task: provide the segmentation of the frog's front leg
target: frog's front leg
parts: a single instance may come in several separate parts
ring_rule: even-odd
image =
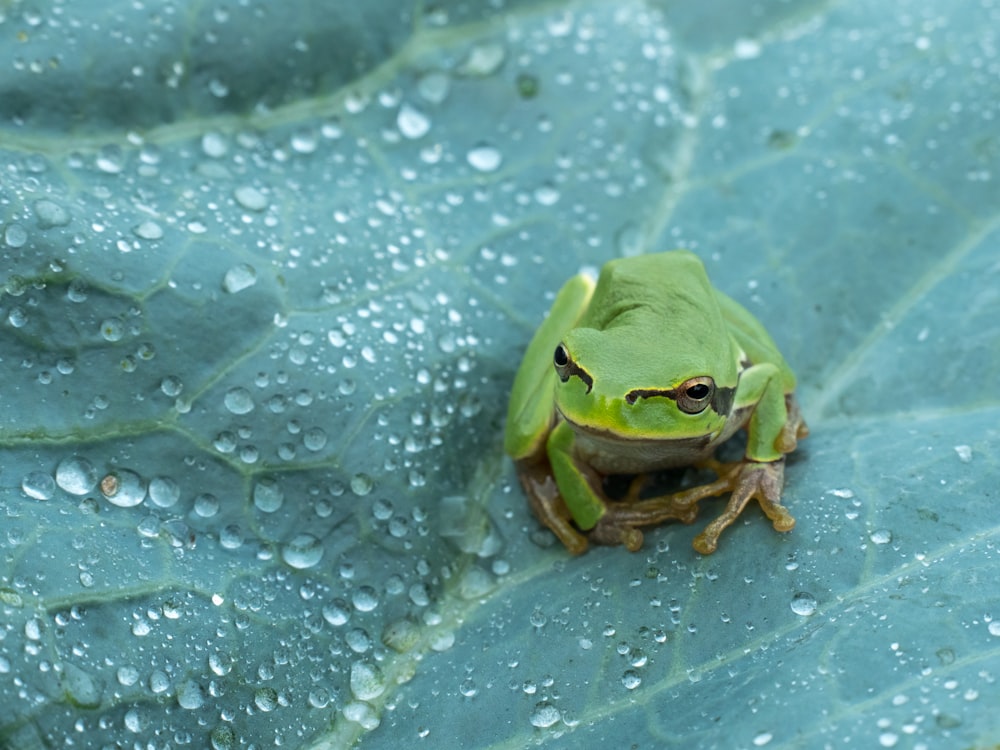
[[[573,527],[569,511],[561,496],[548,461],[544,457],[518,460],[516,466],[519,479],[535,515],[543,525],[550,529],[572,554],[580,554],[587,550],[588,544],[586,537]]]
[[[561,421],[550,434],[546,444],[547,452],[560,494],[577,528],[587,533],[588,538],[598,544],[613,545],[623,544],[629,551],[637,551],[642,545],[644,535],[626,518],[622,518],[609,511],[610,502],[603,491],[603,477],[591,467],[576,457],[574,450],[574,436],[571,426]]]
[[[791,531],[796,521],[780,502],[784,478],[784,458],[769,462],[745,461],[727,465],[725,472],[710,487],[715,495],[728,491],[732,493],[724,511],[710,523],[692,542],[696,552],[706,555],[716,551],[720,534],[738,518],[751,499],[756,498],[761,509],[771,521],[774,529],[780,532]],[[721,488],[721,492],[713,491]]]

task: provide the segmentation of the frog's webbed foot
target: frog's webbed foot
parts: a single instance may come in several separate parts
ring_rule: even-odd
[[[552,531],[568,550],[575,555],[583,553],[588,547],[587,539],[572,525],[569,511],[559,492],[555,481],[548,466],[538,462],[518,461],[517,468],[520,481],[534,513],[540,522]]]
[[[751,499],[756,498],[762,510],[771,521],[774,529],[780,532],[790,531],[794,526],[796,521],[780,502],[783,485],[784,458],[771,462],[760,462],[746,461],[725,465],[725,474],[720,476],[718,481],[708,486],[723,484],[727,486],[720,492],[731,491],[731,496],[724,511],[693,539],[693,547],[701,554],[711,554],[717,547],[720,534],[737,519]]]
[[[636,552],[643,544],[643,535],[638,527],[658,524],[670,520],[677,520],[689,525],[696,519],[698,508],[695,501],[675,502],[676,495],[644,500],[636,499],[647,480],[647,476],[639,476],[632,483],[624,499],[620,501],[607,503],[605,511],[598,523],[588,534],[589,539],[595,543],[609,545],[624,545],[629,551]]]

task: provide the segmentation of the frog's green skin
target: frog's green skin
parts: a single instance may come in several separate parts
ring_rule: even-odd
[[[711,286],[701,261],[691,252],[678,251],[614,260],[605,265],[596,283],[582,274],[569,280],[559,293],[548,316],[531,341],[515,379],[506,426],[505,449],[517,464],[520,478],[536,514],[574,554],[584,551],[590,541],[639,549],[643,536],[637,527],[674,519],[693,522],[700,499],[732,492],[727,509],[694,539],[694,548],[705,555],[715,550],[719,535],[755,497],[778,531],[791,530],[795,521],[780,503],[785,454],[795,450],[797,439],[809,434],[793,397],[795,378],[762,325],[747,310]],[[602,488],[605,474],[644,474],[656,470],[690,465],[707,466],[719,475],[713,483],[665,496],[639,500],[635,490],[623,501],[609,501]],[[741,428],[748,430],[745,459],[725,466],[712,459],[715,449]]]

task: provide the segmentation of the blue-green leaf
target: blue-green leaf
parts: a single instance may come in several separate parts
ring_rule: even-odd
[[[0,11],[0,747],[472,747],[986,747],[1000,743],[1000,565],[996,506],[1000,433],[1000,8],[992,0],[709,2],[322,2],[177,4],[169,1],[14,3]],[[602,547],[572,559],[531,516],[500,443],[508,391],[522,350],[564,279],[611,258],[679,246],[698,252],[717,286],[746,304],[769,328],[799,376],[799,397],[812,433],[787,466],[785,499],[799,524],[782,536],[754,509],[724,535],[717,554],[701,558],[689,542],[720,504],[710,502],[695,525],[652,529],[640,553]]]

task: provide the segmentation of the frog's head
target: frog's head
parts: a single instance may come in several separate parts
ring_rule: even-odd
[[[613,329],[576,328],[568,332],[553,354],[553,364],[558,378],[555,390],[555,403],[563,417],[576,427],[603,432],[626,439],[667,440],[719,435],[731,411],[738,378],[737,366],[730,339],[692,340],[689,332],[638,337]]]

